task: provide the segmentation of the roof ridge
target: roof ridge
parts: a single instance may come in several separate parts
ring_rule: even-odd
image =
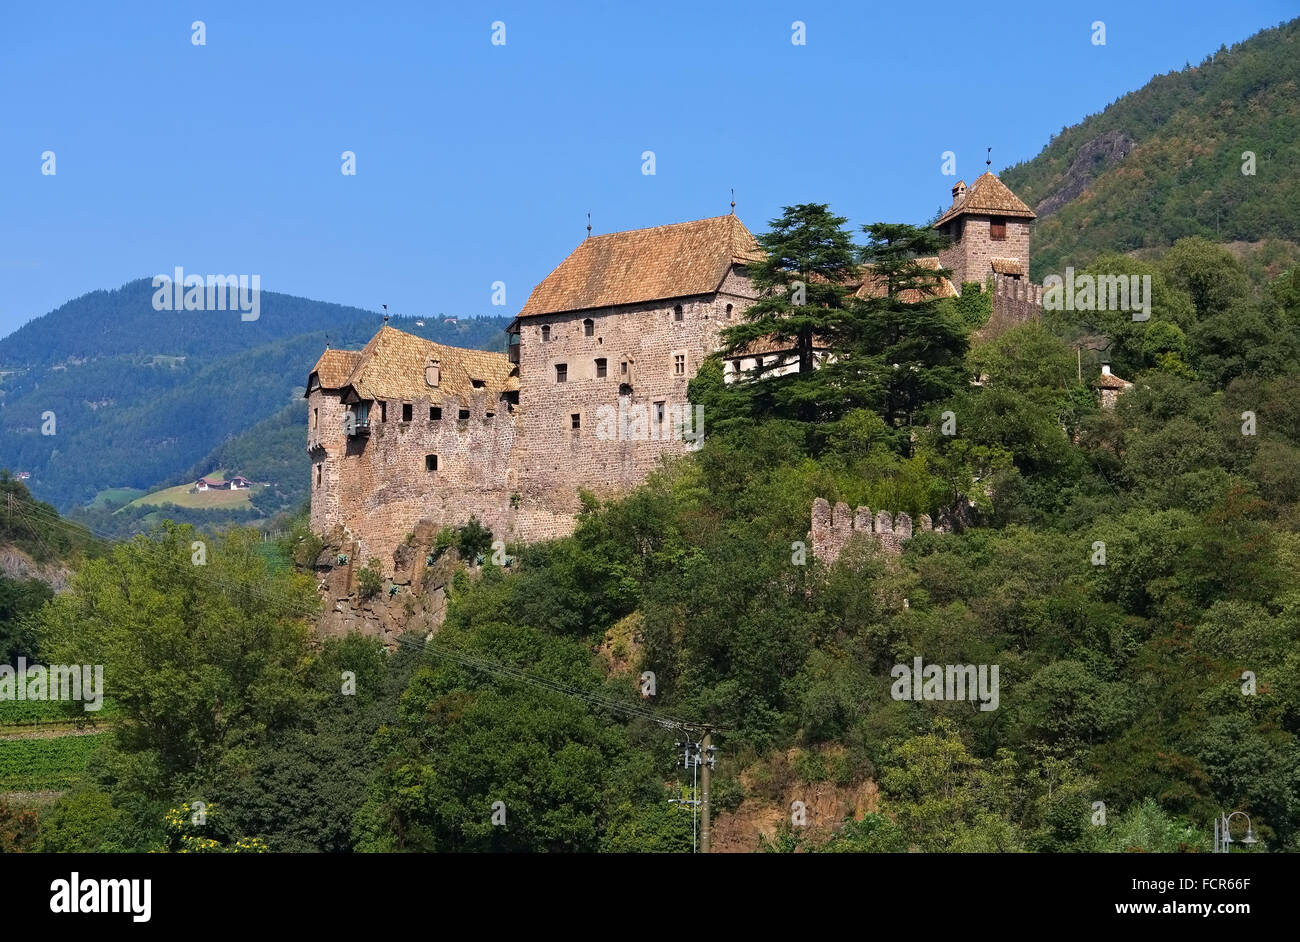
[[[647,232],[721,220],[737,218],[730,214],[725,214],[717,216],[683,220],[673,223],[660,224],[660,225],[613,231],[597,234],[583,240],[583,244],[590,240],[607,238],[613,236]]]
[[[734,263],[754,260],[760,250],[753,236],[738,217],[728,214],[611,233],[584,239],[533,289],[517,316],[523,317],[611,307],[716,293]]]

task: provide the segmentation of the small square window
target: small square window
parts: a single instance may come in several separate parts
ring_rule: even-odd
[[[581,428],[581,413],[576,413],[571,415],[571,429],[576,430]]]
[[[442,419],[442,411],[441,407],[431,406],[429,410],[429,417],[430,421],[437,421]]]
[[[992,217],[990,223],[990,240],[1001,241],[1007,239],[1006,230],[1006,219],[1003,217]]]
[[[410,422],[413,418],[413,405],[405,402],[402,406],[402,422]]]
[[[430,454],[425,456],[425,465],[426,471],[438,471],[438,456],[435,454]]]
[[[555,365],[556,378],[556,382],[559,383],[567,382],[567,364],[560,363]]]
[[[467,421],[470,417],[470,410],[465,408],[461,408],[458,412],[458,421]]]
[[[607,358],[597,358],[595,361],[595,371],[596,378],[607,378]]]

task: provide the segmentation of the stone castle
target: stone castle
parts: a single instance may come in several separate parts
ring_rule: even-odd
[[[755,238],[734,215],[588,237],[534,289],[508,330],[507,355],[438,345],[385,325],[361,351],[326,350],[308,377],[308,449],[312,460],[311,527],[356,559],[380,558],[392,574],[393,554],[419,528],[462,526],[474,516],[500,540],[532,542],[567,535],[574,529],[581,488],[606,497],[634,488],[665,458],[684,453],[701,430],[687,403],[687,385],[705,358],[720,349],[720,331],[737,322],[758,296],[744,267],[762,256]],[[939,292],[955,296],[954,281],[994,284],[994,321],[1012,323],[1036,315],[1035,298],[1028,282],[1030,211],[993,173],[985,173],[969,188],[958,182],[951,207],[934,225],[954,241],[932,264],[954,270]],[[792,351],[760,343],[723,367],[729,382],[760,358],[780,369]],[[874,290],[868,276],[857,292]]]

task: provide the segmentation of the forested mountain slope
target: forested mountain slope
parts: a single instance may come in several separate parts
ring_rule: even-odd
[[[1169,246],[1183,236],[1201,236],[1216,242],[1255,242],[1267,239],[1300,240],[1300,177],[1294,171],[1300,163],[1300,20],[1294,20],[1211,55],[1198,65],[1159,76],[1078,124],[1061,130],[1035,159],[1006,169],[1001,178],[1040,215],[1033,234],[1032,277],[1037,280],[1068,265],[1082,267],[1103,251],[1125,252],[1146,247]]]

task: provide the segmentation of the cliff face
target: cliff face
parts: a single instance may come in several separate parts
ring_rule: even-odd
[[[1122,160],[1135,148],[1136,142],[1125,132],[1114,128],[1090,140],[1080,147],[1055,190],[1037,204],[1033,209],[1040,218],[1048,217],[1083,193],[1089,184],[1108,169]]]
[[[35,579],[46,583],[57,593],[64,591],[72,574],[71,570],[58,563],[38,563],[22,550],[9,545],[0,545],[0,576],[13,580],[26,580]]]
[[[417,631],[425,635],[436,632],[445,621],[448,593],[455,573],[464,568],[453,547],[440,552],[435,547],[437,533],[431,524],[420,524],[394,552],[390,560],[381,560],[385,571],[391,567],[392,576],[382,581],[377,592],[368,593],[362,573],[369,561],[358,557],[359,545],[339,529],[330,535],[314,566],[325,609],[315,627],[321,637],[342,636],[354,631],[378,638],[390,648],[396,648],[398,636],[407,631]]]

